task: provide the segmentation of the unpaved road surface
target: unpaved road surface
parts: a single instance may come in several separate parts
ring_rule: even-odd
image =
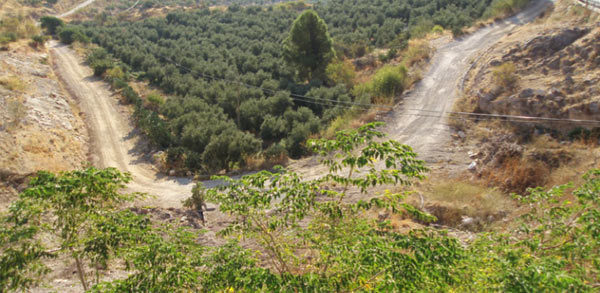
[[[55,71],[67,89],[79,102],[82,110],[85,114],[89,129],[92,143],[92,164],[101,167],[115,167],[122,171],[131,173],[134,179],[129,186],[131,190],[155,195],[159,197],[148,202],[161,207],[180,207],[183,199],[189,197],[192,184],[191,179],[160,176],[135,150],[139,143],[139,136],[135,135],[133,124],[123,106],[119,105],[118,99],[113,95],[106,82],[93,76],[92,70],[83,64],[81,59],[67,46],[54,41],[49,45],[55,66]],[[206,182],[206,186],[213,186],[218,182]]]
[[[477,57],[491,47],[504,36],[518,26],[532,21],[553,2],[547,0],[541,0],[515,16],[481,29],[472,34],[439,47],[431,61],[430,69],[412,93],[408,94],[385,119],[386,125],[384,131],[391,138],[411,146],[427,163],[435,163],[448,158],[446,144],[450,141],[451,130],[447,123],[446,112],[451,111],[456,98],[460,95],[459,84]]]
[[[388,135],[386,139],[393,139],[412,147],[419,156],[429,166],[450,162],[454,165],[448,171],[452,172],[465,170],[470,162],[467,153],[458,153],[450,147],[452,130],[448,124],[447,112],[451,111],[456,98],[460,95],[459,85],[468,71],[481,54],[490,48],[503,37],[517,27],[532,21],[546,9],[553,2],[549,0],[539,0],[517,15],[480,29],[474,33],[442,45],[438,47],[430,62],[430,67],[413,91],[405,95],[400,103],[395,106],[393,110],[383,118],[385,125],[381,130]],[[289,168],[301,173],[307,178],[313,178],[321,176],[326,172],[326,168],[319,165],[316,156],[295,161],[291,164]]]
[[[57,16],[59,18],[63,18],[69,16],[73,14],[78,10],[83,8],[95,2],[95,0],[87,0],[79,4],[70,10]]]
[[[432,162],[448,156],[445,146],[450,139],[450,130],[446,123],[445,112],[450,110],[457,95],[457,85],[478,53],[484,51],[517,26],[532,20],[551,2],[547,0],[539,0],[536,4],[514,17],[479,30],[475,33],[442,46],[437,51],[431,62],[431,66],[423,80],[412,93],[385,118],[386,126],[384,130],[391,138],[412,146],[426,161]],[[192,184],[190,179],[165,177],[157,174],[141,155],[136,154],[137,137],[128,115],[104,82],[93,76],[92,72],[71,49],[64,45],[54,42],[50,46],[57,73],[66,87],[78,100],[87,118],[95,156],[92,161],[96,165],[102,167],[116,167],[133,175],[133,182],[128,186],[132,190],[152,194],[158,197],[148,203],[161,207],[181,207],[181,201],[189,196]],[[316,166],[316,158],[307,158],[293,163],[291,167],[309,178],[322,175],[324,170]],[[219,183],[210,180],[204,184],[210,187]],[[417,112],[411,109],[429,110],[438,112]],[[414,116],[420,114],[437,117]]]

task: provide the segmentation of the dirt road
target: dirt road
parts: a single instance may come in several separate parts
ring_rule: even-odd
[[[123,106],[119,105],[117,98],[112,93],[105,82],[98,78],[94,77],[91,69],[83,64],[79,57],[67,46],[54,41],[49,45],[56,71],[65,87],[79,102],[82,110],[85,114],[93,144],[93,152],[92,163],[100,167],[115,167],[122,171],[131,173],[135,179],[129,186],[131,190],[160,196],[154,200],[150,200],[148,203],[163,207],[180,207],[183,199],[189,197],[192,186],[190,179],[169,177],[158,175],[145,160],[134,152],[139,142],[132,123]],[[217,182],[208,181],[207,186],[214,186]]]
[[[453,41],[439,48],[433,58],[431,67],[423,80],[412,93],[385,118],[387,125],[385,130],[391,138],[410,145],[428,162],[433,162],[448,155],[445,146],[450,139],[450,130],[442,114],[450,110],[457,95],[457,85],[478,53],[484,51],[517,26],[532,20],[551,2],[547,0],[541,0],[520,14],[504,21],[482,29],[460,40]],[[54,42],[50,45],[56,71],[66,87],[77,99],[86,115],[94,147],[93,163],[101,167],[116,167],[133,175],[134,181],[128,186],[132,190],[157,195],[149,204],[164,207],[181,207],[181,200],[188,198],[192,186],[190,179],[165,177],[157,174],[145,160],[135,153],[137,139],[130,117],[112,94],[106,83],[93,76],[91,69],[84,65],[74,52],[65,45]],[[292,168],[311,177],[322,174],[321,168],[315,168],[315,158],[308,158],[294,163]],[[414,114],[439,115],[435,117],[413,116]],[[209,181],[204,185],[213,186],[219,182]],[[438,112],[421,112],[410,109],[430,110]]]
[[[445,117],[447,112],[451,111],[456,98],[460,93],[458,86],[472,64],[481,53],[485,51],[516,27],[534,20],[552,2],[548,0],[541,0],[515,16],[481,29],[472,34],[439,47],[431,61],[430,69],[412,93],[408,94],[385,119],[386,123],[385,131],[391,138],[413,147],[418,154],[429,163],[434,163],[446,159],[447,155],[446,145],[450,138],[451,132]]]
[[[64,18],[73,14],[78,10],[83,8],[95,2],[95,0],[86,0],[76,6],[70,10],[61,14],[56,16],[56,17],[60,18]]]
[[[386,124],[382,131],[388,134],[388,139],[393,139],[412,147],[421,159],[425,160],[428,166],[452,160],[457,166],[453,166],[450,171],[465,170],[470,162],[467,154],[457,153],[449,148],[452,132],[448,124],[446,112],[451,111],[456,98],[461,94],[458,86],[467,72],[480,55],[515,28],[535,19],[553,1],[547,0],[539,0],[517,15],[478,30],[474,33],[437,47],[436,52],[432,58],[429,69],[412,92],[406,95],[383,120]],[[319,165],[316,157],[297,160],[290,165],[291,169],[304,174],[306,178],[314,178],[320,176],[326,172],[325,168]]]

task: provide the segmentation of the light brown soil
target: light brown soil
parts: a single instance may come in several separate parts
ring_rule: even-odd
[[[24,177],[40,170],[47,170],[55,172],[79,168],[87,161],[87,131],[76,102],[64,91],[53,75],[51,67],[45,64],[49,60],[46,50],[35,51],[24,42],[12,44],[12,51],[0,52],[0,89],[0,176],[0,180],[12,181],[8,185],[19,185]],[[0,191],[0,202],[2,206],[14,196]]]

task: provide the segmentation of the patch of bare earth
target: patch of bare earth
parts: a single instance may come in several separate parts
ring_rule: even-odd
[[[544,17],[535,22],[516,29],[483,54],[469,72],[465,83],[465,94],[454,106],[459,111],[487,114],[539,117],[556,119],[600,121],[600,37],[599,16],[569,0],[560,0],[544,12]],[[454,125],[466,133],[468,144],[481,146],[474,155],[471,171],[474,177],[504,190],[522,193],[529,187],[563,183],[581,176],[584,171],[598,166],[600,155],[598,131],[600,123],[588,122],[545,120],[536,119],[532,122],[516,121],[511,117],[500,120],[481,119],[474,121],[460,121]],[[586,134],[582,136],[576,136],[577,132]]]
[[[32,49],[25,44],[16,44],[11,51],[0,51],[0,178],[5,188],[0,195],[0,205],[5,206],[14,195],[14,190],[9,186],[20,185],[26,176],[40,170],[60,171],[78,168],[87,160],[88,149],[87,142],[87,131],[76,102],[63,90],[53,74],[48,54],[45,50],[38,51]]]

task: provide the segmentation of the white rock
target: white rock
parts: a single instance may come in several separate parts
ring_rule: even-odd
[[[472,171],[476,170],[477,166],[477,162],[475,161],[474,161],[468,166],[468,170]]]
[[[467,216],[463,216],[461,221],[463,225],[466,225],[470,224],[474,222],[474,218],[469,217]]]

